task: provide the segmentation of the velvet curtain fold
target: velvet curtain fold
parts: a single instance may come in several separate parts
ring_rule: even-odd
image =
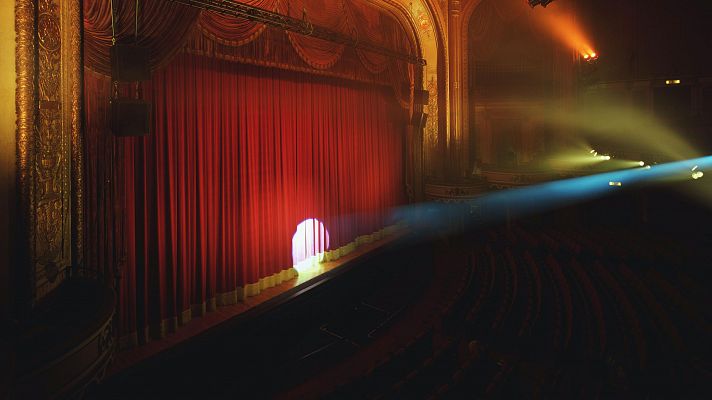
[[[234,46],[241,46],[252,41],[263,32],[266,26],[263,24],[245,19],[232,17],[212,12],[203,12],[200,16],[198,24],[202,33],[212,40],[225,45]],[[243,0],[240,2],[269,11],[276,11],[277,0]]]
[[[118,43],[135,43],[148,47],[151,55],[151,66],[155,69],[165,64],[180,51],[193,45],[192,52],[216,55],[218,46],[238,48],[254,42],[266,29],[265,25],[256,22],[205,11],[163,0],[142,0],[138,15],[138,41],[134,36],[136,12],[135,1],[115,1],[115,34]],[[275,11],[297,18],[305,17],[310,22],[358,39],[381,45],[396,51],[414,54],[415,47],[406,38],[396,21],[371,5],[351,0],[338,1],[324,0],[241,0],[240,2],[268,10]],[[85,66],[104,75],[110,74],[109,51],[112,41],[111,7],[109,0],[85,0],[84,4]],[[343,58],[346,49],[344,45],[286,31],[287,40],[302,62],[316,70],[330,70]],[[389,57],[363,50],[357,49],[353,69],[363,68],[371,74],[380,74],[395,62]],[[269,59],[271,53],[280,52],[284,44],[267,40],[252,52],[256,60]],[[381,83],[402,81],[410,76],[401,74],[400,68],[391,68],[392,73]],[[290,60],[294,65],[296,60]]]
[[[229,304],[294,276],[292,248],[298,223],[312,218],[320,220],[328,232],[330,249],[337,249],[392,223],[389,209],[403,202],[403,121],[381,89],[350,84],[282,70],[243,65],[181,53],[166,67],[155,72],[152,81],[144,86],[144,97],[153,102],[153,131],[151,137],[111,139],[107,122],[111,84],[107,78],[90,72],[85,75],[86,131],[90,162],[88,166],[89,220],[109,225],[108,234],[97,233],[91,247],[97,249],[90,261],[116,264],[121,271],[120,290],[120,335],[135,334],[139,343],[167,332],[220,304]],[[105,254],[110,243],[125,244],[126,254]],[[324,246],[323,239],[301,241],[315,247]],[[112,182],[108,196],[105,182],[108,175]]]
[[[351,7],[349,10],[349,16],[353,25],[361,28],[356,31],[361,39],[373,43],[390,43],[391,48],[396,48],[394,38],[398,36],[394,29],[394,21],[381,18],[381,13],[374,9],[367,7]],[[373,73],[379,73],[385,70],[388,66],[390,60],[386,56],[368,51],[357,49],[356,51],[362,63],[366,69]]]
[[[282,14],[297,18],[305,18],[314,25],[325,26],[338,32],[350,34],[350,28],[347,21],[344,2],[340,1],[318,0],[291,0],[287,2],[280,2],[278,9]],[[293,47],[304,61],[312,67],[318,69],[326,69],[331,67],[339,60],[345,49],[344,45],[294,33],[286,32]]]

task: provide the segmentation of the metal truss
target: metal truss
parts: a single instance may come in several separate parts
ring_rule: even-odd
[[[397,52],[386,47],[360,40],[355,32],[353,37],[327,28],[312,24],[305,15],[300,19],[270,11],[242,3],[229,0],[168,0],[173,2],[227,15],[246,19],[295,33],[349,46],[355,48],[372,52],[413,64],[426,65],[425,59],[409,54]]]

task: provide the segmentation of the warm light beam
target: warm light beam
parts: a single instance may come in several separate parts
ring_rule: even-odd
[[[561,7],[555,3],[546,9],[536,9],[532,11],[536,23],[558,40],[577,52],[586,60],[598,58],[598,54],[594,49],[591,40],[585,35],[584,31],[577,22],[574,15],[563,11]]]

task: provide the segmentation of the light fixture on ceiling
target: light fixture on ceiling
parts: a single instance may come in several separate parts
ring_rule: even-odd
[[[533,8],[538,5],[541,5],[542,7],[546,7],[547,5],[553,1],[554,0],[528,0],[529,5]]]

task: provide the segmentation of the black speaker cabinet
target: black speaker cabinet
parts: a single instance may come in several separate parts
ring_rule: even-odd
[[[428,115],[428,114],[421,111],[422,112],[414,112],[412,116],[411,122],[413,126],[418,127],[416,128],[424,127],[427,121]]]
[[[114,135],[122,137],[131,136],[146,136],[150,134],[151,120],[151,103],[143,100],[127,99],[111,99],[111,129]]]
[[[135,45],[117,44],[110,48],[111,68],[112,80],[120,82],[132,82],[150,80],[150,74],[149,53],[147,48]]]

